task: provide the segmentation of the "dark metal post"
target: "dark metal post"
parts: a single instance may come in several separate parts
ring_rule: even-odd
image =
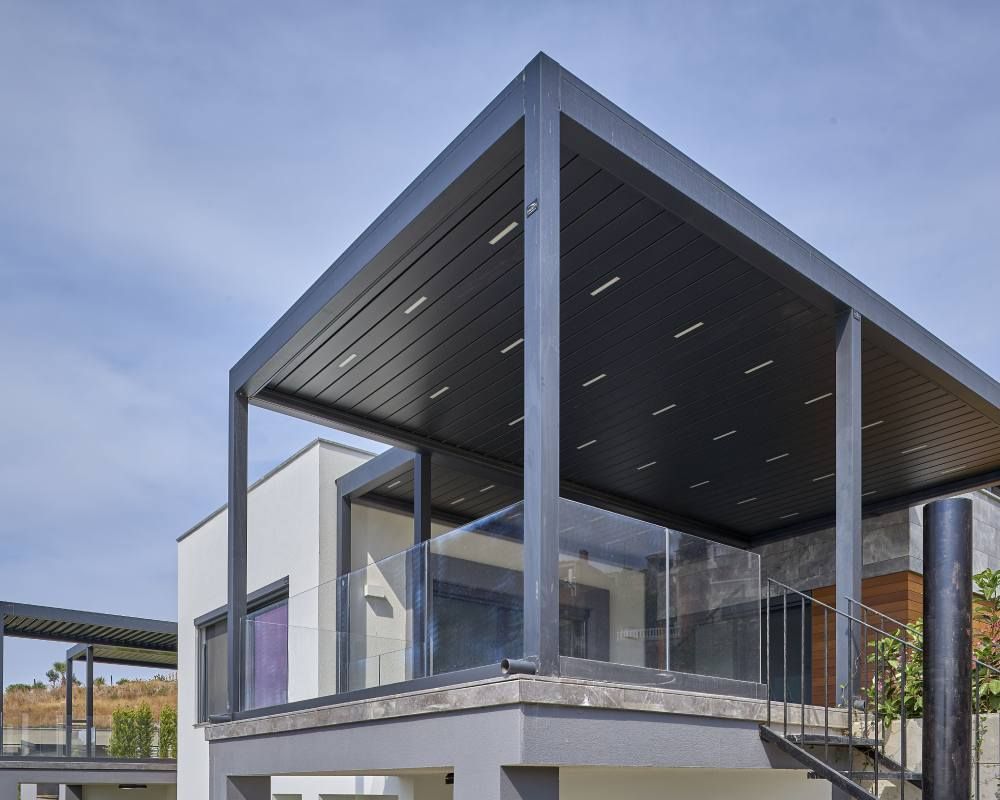
[[[3,757],[4,705],[4,650],[5,628],[5,612],[1,604],[0,606],[0,757]]]
[[[411,676],[415,678],[429,674],[429,653],[428,640],[431,588],[427,584],[429,555],[426,544],[431,539],[431,453],[421,451],[415,454],[413,465],[414,483],[414,543],[413,558],[409,559],[407,567],[410,573],[408,581],[412,598],[410,635],[412,644],[410,650]]]
[[[922,763],[923,795],[927,800],[947,800],[970,797],[972,762],[972,620],[972,500],[965,498],[954,498],[929,503],[924,509],[923,553],[924,559],[924,678]]]
[[[244,703],[244,658],[246,633],[244,627],[247,609],[247,512],[248,474],[248,397],[240,390],[230,394],[229,409],[228,483],[228,607],[227,615],[228,675],[228,708],[230,715],[241,711]]]
[[[860,685],[859,667],[852,655],[860,653],[860,643],[848,641],[853,632],[849,620],[850,610],[848,598],[861,599],[862,565],[862,532],[861,499],[862,463],[861,422],[861,316],[856,310],[848,309],[837,321],[836,356],[836,553],[835,560],[837,617],[836,622],[836,679],[838,688],[847,693]],[[840,697],[842,703],[852,703],[853,697]]]
[[[336,611],[336,691],[340,694],[349,690],[350,680],[349,672],[350,656],[350,617],[348,576],[351,570],[352,552],[352,506],[350,497],[344,493],[338,484],[336,563],[337,586],[335,594],[337,606]]]
[[[67,654],[65,665],[65,755],[67,758],[72,756],[73,716],[73,662],[68,653]]]
[[[541,54],[524,71],[525,148],[524,197],[524,516],[524,656],[538,658],[538,673],[554,675],[559,673],[558,521],[560,468],[560,374],[560,66]]]
[[[94,646],[87,646],[86,651],[86,708],[85,712],[86,730],[86,754],[88,758],[95,755],[94,748]]]

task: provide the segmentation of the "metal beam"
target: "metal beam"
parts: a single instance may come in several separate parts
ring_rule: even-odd
[[[474,470],[493,470],[508,477],[508,485],[522,485],[524,470],[519,466],[421,436],[410,431],[298,397],[268,389],[249,400],[252,405],[369,438],[406,449],[425,449],[434,453],[435,458],[442,457],[442,463],[463,461]],[[711,540],[746,548],[750,546],[748,540],[737,532],[696,519],[637,503],[569,481],[561,481],[561,495],[567,498],[697,535]]]
[[[867,655],[861,653],[859,631],[853,630],[849,618],[851,611],[849,598],[862,598],[862,526],[861,503],[862,486],[861,429],[861,316],[856,310],[848,309],[837,320],[835,410],[836,422],[836,529],[835,558],[836,606],[839,612],[836,622],[836,686],[846,688],[845,702],[851,702],[859,690],[859,661]]]
[[[541,54],[524,71],[525,160],[524,207],[524,463],[524,656],[538,659],[539,674],[558,675],[559,669],[558,521],[560,478],[559,450],[560,342],[560,67]]]
[[[248,399],[245,393],[239,391],[231,393],[229,401],[228,497],[228,561],[227,634],[228,656],[227,668],[228,684],[228,710],[231,715],[243,709],[243,688],[245,640],[244,622],[247,610],[247,507],[248,485]]]
[[[413,468],[415,453],[407,450],[394,447],[372,458],[336,479],[338,490],[346,497],[354,499],[409,471]]]

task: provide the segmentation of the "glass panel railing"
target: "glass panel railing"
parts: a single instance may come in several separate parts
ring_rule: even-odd
[[[560,553],[560,655],[652,669],[755,682],[760,681],[760,562],[755,554],[678,531],[567,500],[561,500],[559,523]]]
[[[519,503],[419,545],[376,560],[344,576],[288,597],[288,603],[247,619],[247,707],[258,708],[397,684],[408,680],[453,673],[525,657],[524,648],[523,505]],[[751,553],[579,503],[561,499],[559,519],[559,643],[561,655],[631,666],[756,682],[760,680],[760,559]],[[352,542],[352,550],[369,558],[384,545],[376,531],[365,531]]]

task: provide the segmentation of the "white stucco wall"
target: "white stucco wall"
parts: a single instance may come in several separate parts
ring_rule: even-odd
[[[117,785],[89,785],[84,787],[83,800],[174,800],[178,797],[176,785],[148,785],[146,789],[140,790],[127,790],[119,789]]]
[[[288,577],[289,585],[289,700],[317,697],[319,689],[319,590],[321,560],[316,554],[330,551],[328,540],[321,549],[321,538],[336,538],[335,477],[359,466],[370,456],[359,451],[326,442],[315,442],[252,487],[248,497],[248,592]],[[227,514],[224,508],[194,529],[178,543],[178,797],[203,798],[208,786],[208,747],[198,722],[198,636],[193,620],[226,604]],[[333,491],[333,502],[326,497]]]

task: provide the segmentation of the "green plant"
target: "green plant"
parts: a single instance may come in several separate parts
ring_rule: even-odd
[[[112,717],[112,729],[108,747],[108,754],[115,758],[135,758],[137,750],[136,712],[133,708],[121,707],[114,710]]]
[[[159,757],[177,759],[177,710],[171,706],[166,706],[161,710],[159,721]]]
[[[145,702],[140,704],[135,711],[136,733],[136,756],[140,758],[151,758],[155,733],[155,728],[153,715],[149,705]]]

